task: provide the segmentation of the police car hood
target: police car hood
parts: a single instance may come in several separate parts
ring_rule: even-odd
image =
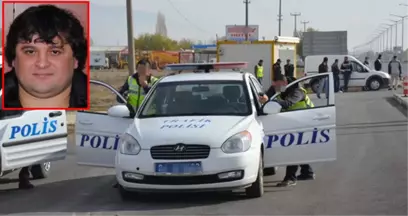
[[[230,136],[247,129],[253,119],[252,116],[188,116],[184,117],[175,117],[136,119],[134,122],[134,127],[130,131],[140,143],[143,148],[149,148],[156,145],[183,143],[188,144],[204,144],[209,145],[214,148],[219,148]]]

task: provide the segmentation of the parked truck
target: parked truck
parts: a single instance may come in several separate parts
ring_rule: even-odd
[[[107,57],[106,56],[105,52],[101,51],[91,51],[90,60],[90,68],[93,69],[104,69],[109,68],[109,61]]]

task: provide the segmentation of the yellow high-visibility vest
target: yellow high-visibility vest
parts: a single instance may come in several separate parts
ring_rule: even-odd
[[[129,76],[128,81],[129,90],[128,93],[128,97],[127,99],[129,104],[133,106],[135,108],[140,106],[144,99],[146,95],[143,88],[139,85],[138,84],[136,79],[131,76]],[[151,86],[159,79],[157,78],[152,76],[150,81],[149,86]]]
[[[258,78],[262,78],[264,74],[263,73],[263,66],[261,66],[257,65],[256,77]]]

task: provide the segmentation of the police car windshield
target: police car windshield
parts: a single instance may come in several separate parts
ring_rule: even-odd
[[[142,110],[139,116],[140,118],[157,117],[186,116],[209,116],[213,115],[236,116],[243,116],[250,115],[252,112],[248,92],[243,81],[218,81],[189,81],[165,83],[160,83],[154,90],[143,107],[141,107]]]

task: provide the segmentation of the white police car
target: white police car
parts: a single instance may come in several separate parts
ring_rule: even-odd
[[[336,122],[332,74],[328,73],[311,76],[312,77],[328,77],[330,89],[327,101],[327,106],[281,113],[281,106],[272,100],[262,107],[258,100],[258,96],[263,90],[253,74],[236,72],[212,72],[210,73],[184,73],[163,77],[154,85],[136,114],[132,114],[126,105],[116,105],[108,109],[107,114],[83,111],[77,113],[76,132],[77,157],[81,165],[101,166],[115,168],[120,192],[124,199],[136,192],[231,190],[244,187],[249,197],[259,197],[263,195],[263,170],[277,166],[336,160]],[[223,69],[246,67],[246,63],[206,63],[196,64],[168,65],[171,70]],[[118,94],[110,85],[99,83]],[[305,77],[291,84],[295,84],[310,77]]]
[[[31,174],[34,179],[39,179],[47,177],[51,169],[51,161],[60,160],[65,159],[67,148],[67,125],[66,114],[64,110],[41,110],[19,111],[10,111],[0,109],[0,173],[0,177],[22,167],[31,166]],[[1,89],[0,91],[0,102],[1,100]]]

